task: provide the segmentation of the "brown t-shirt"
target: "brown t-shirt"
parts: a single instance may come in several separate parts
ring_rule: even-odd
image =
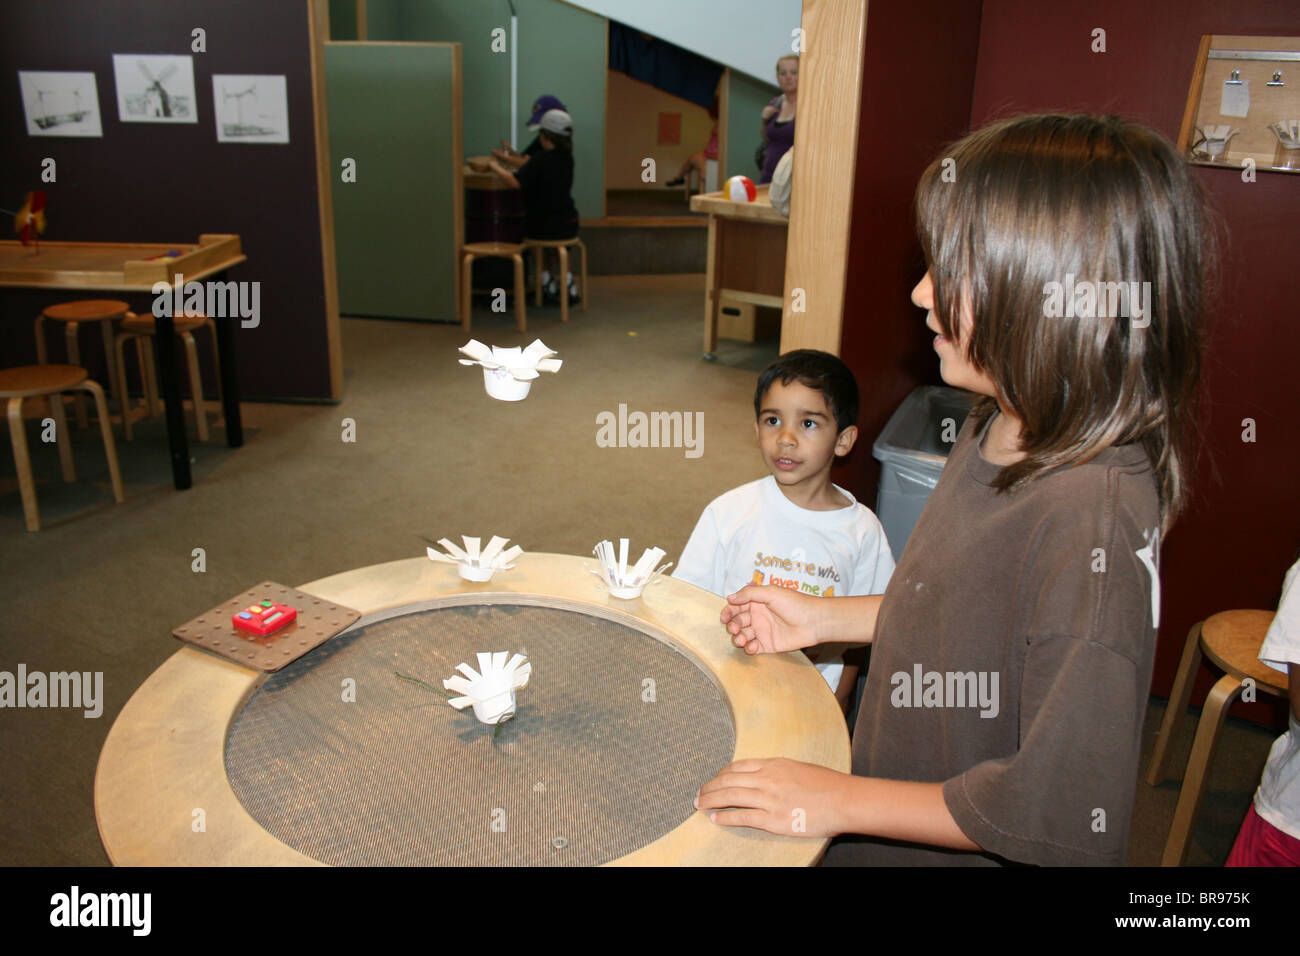
[[[1124,864],[1155,644],[1159,591],[1154,575],[1159,548],[1159,510],[1154,475],[1140,446],[1113,447],[1086,464],[1055,470],[1013,491],[998,493],[990,484],[1001,469],[980,453],[988,422],[977,433],[968,421],[902,555],[880,609],[864,697],[854,735],[854,775],[943,784],[944,801],[961,830],[986,852],[965,853],[860,837],[837,840],[825,859],[831,865]]]

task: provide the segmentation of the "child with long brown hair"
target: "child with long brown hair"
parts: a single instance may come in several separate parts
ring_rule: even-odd
[[[883,596],[816,600],[776,588],[746,588],[731,597],[721,616],[736,644],[750,653],[787,651],[829,642],[872,643],[869,672],[853,741],[853,775],[782,759],[738,761],[701,789],[696,804],[718,823],[790,833],[796,819],[808,836],[849,835],[830,847],[827,863],[998,864],[1123,864],[1125,857],[1159,616],[1160,538],[1186,503],[1192,396],[1199,373],[1205,235],[1198,190],[1186,163],[1160,135],[1112,117],[1036,115],[1000,122],[967,136],[924,172],[917,193],[918,230],[929,269],[911,296],[926,313],[945,382],[985,395],[968,419]]]

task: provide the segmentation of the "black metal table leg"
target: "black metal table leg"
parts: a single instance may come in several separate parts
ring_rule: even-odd
[[[242,425],[236,355],[236,337],[234,333],[234,322],[239,321],[237,317],[215,318],[219,353],[218,372],[221,383],[224,415],[228,447],[241,447],[243,443]]]
[[[165,408],[165,415],[174,482],[176,490],[187,490],[192,484],[190,462],[183,410],[183,404],[176,367],[176,348],[173,316],[169,315],[156,316],[155,343],[158,351],[159,377]]]

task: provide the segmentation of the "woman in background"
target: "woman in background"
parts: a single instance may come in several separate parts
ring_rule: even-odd
[[[764,143],[763,159],[759,184],[771,182],[777,164],[794,143],[799,58],[796,54],[780,57],[776,65],[777,80],[783,94],[770,101],[761,114]]]

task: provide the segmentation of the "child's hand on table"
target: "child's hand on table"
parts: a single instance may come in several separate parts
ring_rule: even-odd
[[[748,654],[786,652],[810,647],[818,643],[815,627],[815,614],[822,599],[779,587],[751,585],[728,597],[728,604],[721,613],[721,620],[737,647],[743,647]]]
[[[751,827],[776,834],[812,837],[832,837],[843,832],[837,809],[845,798],[844,790],[854,781],[851,776],[824,767],[783,758],[737,760],[699,790],[694,805],[718,825]]]

